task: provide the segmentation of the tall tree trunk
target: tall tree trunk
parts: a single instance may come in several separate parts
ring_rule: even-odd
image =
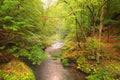
[[[110,38],[110,26],[109,24],[108,29],[107,41],[109,44]]]
[[[94,16],[93,28],[93,32],[92,35],[94,39],[95,35],[95,32],[96,28],[95,30],[96,24],[96,17],[98,16]]]
[[[78,48],[80,48],[80,44],[78,43],[80,43],[79,39],[78,30],[77,26],[78,28],[77,19],[75,19],[76,25],[76,37]]]
[[[103,0],[103,4],[101,8],[101,12],[100,19],[100,23],[99,36],[99,42],[98,51],[99,51],[96,57],[97,62],[100,63],[100,59],[101,47],[101,39],[102,35],[103,23],[104,10],[105,5]]]
[[[107,13],[106,14],[106,18],[109,19],[110,19],[110,9],[111,3],[110,5],[111,1],[109,0],[107,0],[106,9]],[[107,42],[111,41],[110,40],[110,27],[112,26],[108,25],[107,34]]]

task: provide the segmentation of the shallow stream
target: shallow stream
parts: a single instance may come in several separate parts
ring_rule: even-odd
[[[59,58],[58,59],[54,59],[52,56],[52,54],[56,54],[61,52],[61,48],[64,44],[61,42],[57,42],[50,47],[46,48],[45,52],[49,57],[47,60],[43,61],[41,65],[37,65],[31,66],[35,74],[36,80],[86,80],[81,78],[80,79],[80,75],[78,78],[78,75],[77,75],[71,70],[67,68],[64,68]]]

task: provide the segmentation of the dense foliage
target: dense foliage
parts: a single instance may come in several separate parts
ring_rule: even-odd
[[[75,68],[79,71],[85,72],[89,76],[85,79],[92,80],[119,80],[120,78],[120,62],[119,56],[120,56],[119,52],[120,46],[120,26],[119,28],[120,22],[120,0],[59,0],[52,5],[48,2],[48,6],[45,8],[43,8],[43,3],[39,0],[1,0],[0,3],[0,57],[1,63],[5,62],[9,62],[9,57],[5,54],[12,55],[12,60],[14,57],[21,58],[26,58],[32,62],[34,64],[39,64],[41,63],[43,59],[47,58],[47,57],[44,53],[45,48],[49,45],[54,41],[58,40],[62,40],[65,44],[63,48],[62,48],[64,52],[62,54],[52,55],[53,56],[57,58],[61,58],[61,62],[62,62],[64,66],[71,66],[71,63],[76,65]],[[117,65],[118,67],[114,66],[113,64]],[[3,75],[2,75],[2,77],[7,77]],[[8,75],[7,78],[9,77]]]
[[[61,57],[63,65],[68,66],[70,66],[71,63],[75,63],[77,65],[76,68],[90,75],[87,79],[90,80],[114,80],[119,79],[119,72],[120,71],[116,70],[116,67],[113,67],[115,71],[113,72],[118,72],[117,74],[114,75],[109,72],[110,69],[110,71],[113,69],[109,68],[107,68],[110,66],[111,68],[111,64],[116,64],[117,62],[120,66],[119,59],[117,56],[114,55],[119,55],[119,50],[118,50],[120,47],[118,43],[119,43],[119,35],[120,27],[119,29],[120,17],[120,9],[119,0],[58,0],[58,2],[49,8],[49,12],[48,16],[55,16],[59,21],[58,25],[54,25],[60,27],[59,29],[57,28],[58,33],[60,36],[60,38],[64,39],[65,45],[63,48],[64,52]],[[107,72],[106,69],[108,69],[109,70]],[[118,45],[114,45],[114,43],[116,44]],[[108,66],[108,67],[106,67],[104,66]],[[115,75],[116,75],[118,76],[116,77]],[[118,67],[119,68],[120,70],[120,67]],[[104,73],[105,71],[105,75]]]
[[[3,80],[35,80],[34,74],[33,73],[29,67],[22,62],[18,60],[14,60],[10,61],[10,62],[6,64],[1,67],[0,68],[1,68],[0,71],[0,79]]]
[[[120,72],[119,74],[120,70],[120,67],[119,69],[120,65],[110,65],[108,66],[107,66],[104,68],[100,70],[99,71],[97,74],[93,74],[87,77],[88,80],[119,80],[119,76]]]
[[[43,52],[43,50],[45,47],[45,38],[47,34],[47,32],[43,30],[47,29],[45,28],[47,27],[43,26],[44,22],[41,18],[42,14],[43,16],[44,10],[43,12],[42,2],[37,0],[13,0],[1,0],[0,3],[0,49],[2,54],[11,54],[17,56],[17,57],[22,56],[26,57],[34,63],[40,63],[43,58],[45,58],[45,56]],[[44,39],[44,43],[43,41]]]

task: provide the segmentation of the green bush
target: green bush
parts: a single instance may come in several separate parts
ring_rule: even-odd
[[[56,58],[60,58],[62,54],[60,53],[55,53],[51,55],[53,56],[52,57]]]
[[[120,80],[120,65],[110,65],[98,71],[98,73],[92,74],[86,78],[88,79],[86,80]]]
[[[84,72],[89,74],[96,73],[98,72],[99,68],[98,69],[97,64],[91,64],[87,61],[85,57],[81,56],[83,57],[79,57],[76,62],[77,62],[77,69],[78,69]]]
[[[63,59],[61,61],[63,65],[67,67],[67,66],[71,65],[69,63],[69,60],[65,58],[61,58]]]
[[[87,42],[85,44],[85,54],[86,58],[91,59],[96,59],[96,57],[98,54],[99,53],[98,50],[99,43],[98,40],[92,38],[88,38]],[[104,46],[103,45],[101,42],[100,46]]]
[[[22,62],[21,62],[18,60],[12,60],[12,61],[4,65],[0,70],[0,80],[35,80],[35,77],[31,69]]]
[[[22,56],[26,57],[34,64],[41,64],[42,60],[47,59],[47,55],[44,53],[42,49],[41,50],[39,46],[32,46],[27,49],[29,50],[23,49],[22,48],[18,54],[17,53],[13,55],[17,56],[16,57]]]

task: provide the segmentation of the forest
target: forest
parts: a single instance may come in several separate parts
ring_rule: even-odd
[[[0,80],[120,80],[120,0],[0,0]],[[36,78],[36,75],[40,75],[44,74],[40,72],[36,73],[34,68],[33,70],[33,66],[39,65],[40,66],[47,60],[51,59],[49,55],[51,55],[54,61],[59,58],[63,68],[67,68],[67,70],[71,71],[79,77],[83,77],[84,78],[72,79],[63,79],[59,78],[54,79]],[[61,52],[48,52],[48,54],[46,49],[56,43],[54,42],[62,42],[63,46],[60,48]],[[60,46],[54,45],[55,49]],[[47,75],[49,78],[53,76]],[[82,76],[80,74],[80,73],[85,74]],[[54,70],[57,67],[53,67]],[[28,61],[30,64],[29,66]],[[52,66],[47,66],[50,67]]]

